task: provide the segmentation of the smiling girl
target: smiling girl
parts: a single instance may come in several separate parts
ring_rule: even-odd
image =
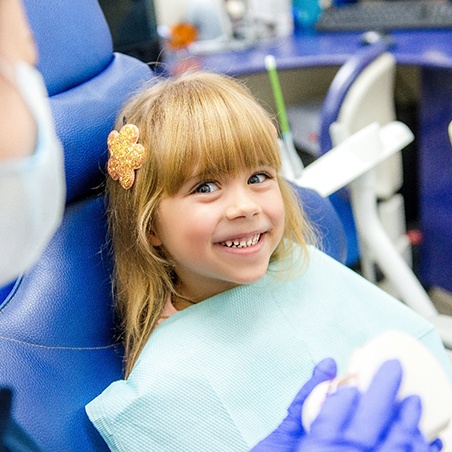
[[[291,187],[280,176],[281,163],[276,131],[268,114],[241,84],[225,76],[200,72],[161,81],[143,90],[125,105],[108,140],[110,155],[108,170],[109,219],[115,263],[115,288],[125,350],[125,380],[113,383],[87,407],[88,415],[112,449],[167,451],[246,451],[277,427],[302,383],[309,379],[316,363],[331,355],[343,369],[352,350],[385,329],[402,329],[424,342],[451,375],[450,365],[434,328],[403,305],[314,247],[314,234]]]
[[[276,130],[267,113],[259,106],[246,89],[231,79],[216,74],[187,75],[158,83],[131,100],[119,116],[118,131],[125,121],[138,127],[139,142],[144,148],[143,166],[137,171],[135,183],[128,191],[112,178],[107,181],[110,203],[109,216],[115,254],[118,307],[122,317],[126,352],[126,376],[131,369],[148,338],[163,315],[192,305],[241,284],[257,281],[266,273],[270,261],[278,260],[292,266],[295,262],[293,243],[298,243],[306,258],[306,242],[314,240],[311,228],[303,217],[301,207],[295,195],[279,174],[281,166]]]

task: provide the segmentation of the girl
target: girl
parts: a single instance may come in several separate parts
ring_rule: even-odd
[[[258,279],[266,272],[270,259],[281,261],[289,268],[296,263],[292,243],[297,243],[306,255],[306,242],[312,239],[311,229],[304,219],[295,196],[278,174],[280,163],[275,129],[267,115],[244,89],[231,80],[211,74],[192,74],[177,80],[162,82],[139,95],[126,106],[120,117],[137,126],[140,134],[139,140],[145,151],[144,166],[139,170],[133,187],[129,191],[112,179],[107,182],[110,201],[109,216],[115,256],[119,311],[123,320],[124,341],[126,346],[126,377],[131,370],[144,345],[163,314],[184,308],[238,285]],[[265,212],[266,219],[249,222],[245,217],[255,215],[250,201],[247,205],[242,193],[233,193],[237,198],[237,211],[226,215],[237,215],[239,225],[218,230],[215,206],[223,182],[216,179],[233,179],[239,175],[271,212]],[[186,257],[195,261],[192,266],[204,266],[204,244],[210,245],[213,240],[212,252],[218,251],[221,262],[226,257],[232,260],[232,269],[236,274],[201,279],[205,274],[196,267],[194,275],[180,260]],[[258,266],[239,255],[250,254],[250,248],[232,245],[233,240],[258,241],[253,247],[265,245],[265,256]],[[174,255],[173,239],[184,247],[184,257]],[[245,276],[243,267],[256,271],[256,275]],[[207,268],[215,264],[206,260]],[[286,241],[281,240],[284,231]]]
[[[126,380],[114,383],[87,407],[88,415],[113,449],[126,450],[242,451],[250,448],[277,427],[302,381],[308,381],[315,363],[327,356],[333,356],[341,368],[354,348],[385,329],[401,329],[422,340],[452,374],[440,340],[431,326],[398,302],[312,246],[315,237],[293,192],[279,174],[281,167],[276,131],[268,115],[244,87],[227,77],[206,73],[194,73],[158,82],[129,101],[120,114],[115,130],[109,137],[110,158],[108,168],[109,219],[114,253],[117,305],[122,322]]]

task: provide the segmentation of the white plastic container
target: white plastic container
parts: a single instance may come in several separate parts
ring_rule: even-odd
[[[386,360],[396,359],[400,361],[403,371],[403,376],[398,395],[401,399],[414,393],[420,397],[423,408],[419,426],[421,431],[429,440],[433,440],[439,436],[445,443],[445,450],[451,450],[452,444],[450,443],[452,410],[452,386],[444,370],[437,360],[422,343],[408,335],[397,331],[391,331],[380,335],[355,351],[351,356],[345,375],[322,383],[315,388],[304,403],[302,415],[302,422],[305,430],[309,431],[311,425],[318,415],[328,394],[333,392],[339,381],[347,380],[347,384],[355,386],[361,391],[366,391],[370,384],[375,373]]]
[[[282,36],[287,36],[293,33],[292,0],[248,0],[247,9],[247,22],[255,38],[268,38]]]

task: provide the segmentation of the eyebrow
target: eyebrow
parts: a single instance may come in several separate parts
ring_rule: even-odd
[[[232,177],[234,172],[227,171],[223,171],[217,169],[213,170],[207,171],[202,171],[194,174],[185,180],[184,185],[187,184],[205,181],[219,177]],[[248,167],[244,168],[245,172],[247,170],[253,171],[259,168],[263,167],[267,168],[271,168],[277,171],[275,167],[269,163],[258,162],[257,164],[252,166],[253,167]],[[241,171],[241,169],[237,167],[237,172]]]
[[[210,179],[214,177],[219,177],[217,176],[221,174],[224,172],[216,171],[201,171],[203,172],[196,173],[191,176],[187,179],[187,182],[193,181],[194,182],[201,180],[203,180]]]

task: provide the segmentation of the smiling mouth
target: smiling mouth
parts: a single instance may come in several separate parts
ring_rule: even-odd
[[[257,244],[259,241],[262,235],[261,233],[258,233],[251,236],[244,238],[229,240],[221,242],[220,243],[219,241],[220,245],[231,248],[244,248],[252,246]]]

